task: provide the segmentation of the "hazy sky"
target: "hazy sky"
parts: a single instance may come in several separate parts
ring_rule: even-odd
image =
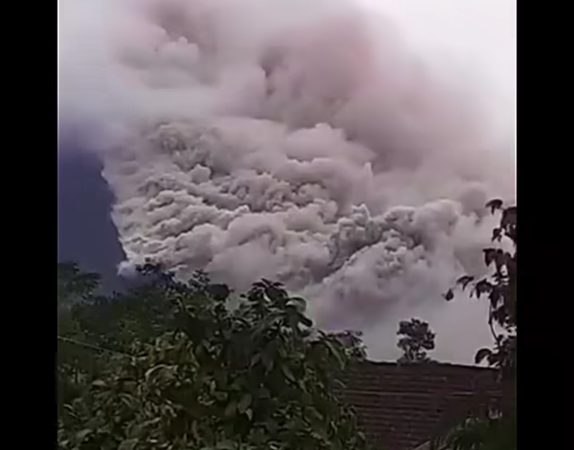
[[[490,90],[495,90],[497,95],[490,100],[495,103],[491,110],[500,112],[501,127],[512,128],[515,120],[516,82],[516,0],[357,0],[375,11],[380,11],[395,18],[404,32],[404,36],[431,61],[451,63],[456,60],[460,69],[468,72],[476,77]]]
[[[516,0],[403,0],[399,1],[389,0],[360,0],[360,2],[377,11],[381,11],[391,15],[399,21],[408,39],[435,52],[451,52],[471,67],[475,66],[493,77],[494,81],[507,93],[514,93],[516,85]]]

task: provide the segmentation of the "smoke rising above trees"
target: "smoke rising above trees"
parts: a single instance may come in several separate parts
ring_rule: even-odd
[[[434,299],[441,306],[441,294],[461,273],[481,274],[480,250],[488,240],[492,221],[481,209],[488,198],[514,196],[512,141],[492,123],[492,114],[470,80],[445,66],[441,71],[418,53],[391,18],[368,15],[356,2],[340,0],[294,1],[231,0],[103,1],[66,0],[60,2],[60,120],[62,129],[81,129],[87,144],[102,158],[105,178],[115,195],[113,218],[127,259],[120,268],[125,275],[148,258],[159,261],[183,279],[199,268],[241,291],[262,277],[275,279],[311,299],[310,312],[323,328],[374,330],[399,310],[416,308]]]

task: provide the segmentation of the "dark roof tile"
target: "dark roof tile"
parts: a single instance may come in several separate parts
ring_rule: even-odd
[[[501,388],[497,382],[494,370],[480,367],[433,363],[421,365],[398,365],[394,363],[377,363],[368,361],[353,366],[347,373],[346,388],[341,394],[342,398],[354,407],[357,412],[359,423],[371,443],[375,446],[380,445],[386,450],[410,450],[430,439],[432,435],[454,420],[463,418],[468,412],[500,400]]]

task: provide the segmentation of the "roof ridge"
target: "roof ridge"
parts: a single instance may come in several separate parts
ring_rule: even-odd
[[[390,361],[381,361],[365,360],[358,363],[359,364],[366,364],[374,366],[385,366],[408,367],[424,368],[441,367],[446,367],[461,368],[477,370],[493,371],[497,370],[494,368],[475,365],[464,364],[460,364],[445,362],[441,362],[435,361],[427,363],[421,364],[400,364],[396,362]]]

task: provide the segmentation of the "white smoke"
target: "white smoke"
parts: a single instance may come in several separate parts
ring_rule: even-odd
[[[309,298],[311,314],[324,328],[362,328],[374,356],[388,356],[397,339],[393,338],[378,339],[396,331],[397,321],[423,311],[442,324],[438,330],[439,347],[446,306],[440,295],[462,271],[480,272],[480,249],[488,240],[493,219],[483,216],[482,207],[491,196],[513,197],[514,191],[512,108],[473,71],[442,56],[433,59],[401,25],[348,0],[60,0],[60,128],[79,131],[104,160],[104,174],[116,197],[113,216],[127,259],[122,268],[126,270],[149,257],[161,261],[184,278],[199,267],[240,290],[261,277],[279,280]],[[445,356],[451,359],[469,358],[474,348],[462,346]]]

